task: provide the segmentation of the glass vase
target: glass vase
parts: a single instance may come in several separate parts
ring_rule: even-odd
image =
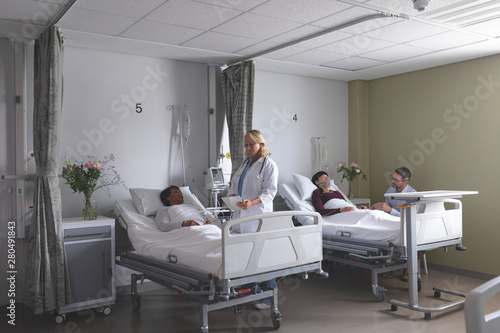
[[[85,220],[95,220],[97,217],[97,204],[96,199],[92,196],[86,196],[84,200],[84,205],[82,211],[84,221]]]
[[[352,183],[350,180],[348,183],[348,197],[350,200],[353,199],[354,196],[352,187]]]

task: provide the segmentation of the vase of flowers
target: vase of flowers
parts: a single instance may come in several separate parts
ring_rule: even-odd
[[[69,160],[66,161],[62,171],[62,175],[66,182],[74,192],[79,192],[84,194],[84,203],[82,213],[84,220],[92,220],[97,218],[97,203],[93,195],[96,190],[103,189],[111,197],[109,186],[121,186],[126,188],[125,183],[121,180],[120,176],[113,165],[108,165],[110,161],[114,161],[114,155],[110,154],[100,161],[95,157],[88,156],[89,160],[86,162],[79,162],[73,163]]]
[[[341,172],[342,173],[342,177],[341,181],[342,183],[345,178],[348,182],[348,186],[349,184],[348,191],[348,198],[352,200],[353,196],[352,183],[356,177],[361,176],[363,180],[367,180],[367,177],[365,173],[360,169],[359,165],[354,162],[352,162],[349,166],[344,162],[339,162],[336,166],[337,172]]]

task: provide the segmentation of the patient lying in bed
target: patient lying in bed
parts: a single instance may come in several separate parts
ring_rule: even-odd
[[[182,227],[186,227],[197,226],[205,224],[213,224],[218,222],[217,218],[207,214],[208,215],[203,216],[196,207],[184,203],[183,195],[180,189],[176,186],[172,185],[167,188],[160,193],[160,199],[165,206],[159,208],[156,214],[155,222],[160,230],[165,232]]]
[[[369,208],[363,205],[358,207],[347,201],[346,201],[341,192],[331,188],[330,185],[330,180],[327,173],[323,171],[320,171],[312,176],[312,181],[318,188],[312,192],[312,202],[314,207],[317,212],[324,216],[327,216],[345,212],[355,211],[357,209],[367,209]]]

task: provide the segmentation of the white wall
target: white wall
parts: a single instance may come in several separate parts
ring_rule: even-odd
[[[66,158],[83,162],[88,154],[100,158],[112,152],[116,158],[114,165],[128,187],[164,188],[171,184],[182,185],[183,179],[181,155],[177,130],[177,115],[166,109],[168,105],[189,105],[192,122],[192,128],[186,153],[190,160],[187,183],[196,194],[203,197],[205,192],[196,193],[195,189],[203,190],[204,180],[203,171],[207,169],[208,131],[207,96],[207,74],[205,65],[150,57],[130,55],[71,47],[66,47],[64,59],[64,98],[63,105],[60,161],[62,166]],[[63,217],[80,216],[83,199],[83,194],[73,194],[68,185],[62,184],[62,197]],[[98,214],[110,208],[117,199],[129,198],[128,191],[118,187],[112,187],[112,197],[108,198],[104,191],[98,190],[95,195],[98,201]],[[136,112],[136,103],[141,103],[142,112]]]
[[[347,190],[347,183],[340,184],[340,179],[335,170],[335,164],[340,161],[347,161],[348,155],[348,86],[346,82],[283,74],[261,71],[257,69],[255,76],[255,91],[253,127],[263,132],[270,151],[279,168],[279,183],[286,182],[292,182],[292,173],[298,173],[309,177],[318,170],[312,170],[311,161],[311,147],[310,138],[315,137],[326,137],[329,154],[329,174],[343,190]],[[297,122],[292,119],[297,114]]]

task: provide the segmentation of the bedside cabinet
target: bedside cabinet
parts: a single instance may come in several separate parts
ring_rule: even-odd
[[[65,313],[94,308],[106,315],[111,313],[110,305],[114,304],[116,296],[115,289],[115,219],[99,217],[95,220],[84,220],[80,218],[64,218],[62,224],[67,270],[69,276],[72,299],[70,303],[58,309],[55,321],[61,324],[65,319]]]

